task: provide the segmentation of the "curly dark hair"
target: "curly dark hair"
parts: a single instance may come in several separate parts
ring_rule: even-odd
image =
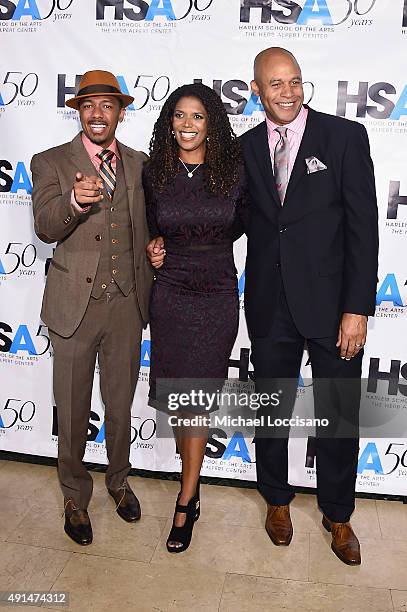
[[[194,97],[200,100],[208,115],[208,139],[205,156],[204,179],[206,189],[210,193],[227,197],[238,180],[241,163],[241,156],[240,145],[232,128],[220,97],[209,87],[200,83],[182,85],[178,88],[168,97],[154,126],[153,133],[150,143],[150,161],[148,167],[153,187],[159,191],[174,180],[179,171],[179,147],[172,133],[172,121],[176,106],[179,100],[184,97]]]

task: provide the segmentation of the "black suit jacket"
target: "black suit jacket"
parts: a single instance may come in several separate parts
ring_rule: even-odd
[[[336,335],[341,315],[345,312],[369,315],[374,315],[377,277],[378,243],[378,218],[374,174],[366,130],[361,124],[308,109],[307,124],[290,179],[283,207],[279,201],[272,169],[265,121],[247,132],[241,138],[252,206],[248,230],[248,246],[246,268],[245,305],[249,334],[264,337],[269,331],[281,286],[283,282],[290,311],[298,329],[304,337],[315,338]],[[328,168],[307,174],[306,158],[314,156]]]

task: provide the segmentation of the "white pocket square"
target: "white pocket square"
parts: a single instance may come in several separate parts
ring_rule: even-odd
[[[305,160],[307,167],[307,174],[309,174],[328,169],[327,168],[327,166],[317,158],[314,156],[312,156],[305,159]]]

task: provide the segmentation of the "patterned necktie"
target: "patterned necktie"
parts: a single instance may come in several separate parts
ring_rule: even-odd
[[[288,183],[289,175],[288,169],[289,167],[289,144],[287,136],[287,128],[282,126],[274,129],[279,134],[280,138],[276,145],[274,153],[274,175],[277,189],[280,199],[281,204],[283,204]]]
[[[104,149],[99,153],[97,155],[101,161],[99,169],[99,173],[103,181],[110,200],[112,199],[116,184],[116,176],[111,163],[114,156],[114,153],[108,149]]]

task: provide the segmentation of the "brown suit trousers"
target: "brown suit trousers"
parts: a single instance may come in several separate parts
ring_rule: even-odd
[[[100,299],[91,298],[82,321],[73,336],[66,339],[50,330],[50,336],[54,350],[54,394],[57,407],[59,440],[58,457],[58,475],[65,499],[71,498],[79,508],[87,509],[92,493],[92,479],[82,462],[86,444],[90,412],[94,370],[97,356],[100,370],[100,389],[105,411],[106,446],[109,464],[106,474],[106,486],[110,489],[117,489],[130,470],[129,456],[131,424],[131,408],[139,370],[142,322],[134,290],[125,298],[116,285],[112,285],[112,291],[105,292]]]

